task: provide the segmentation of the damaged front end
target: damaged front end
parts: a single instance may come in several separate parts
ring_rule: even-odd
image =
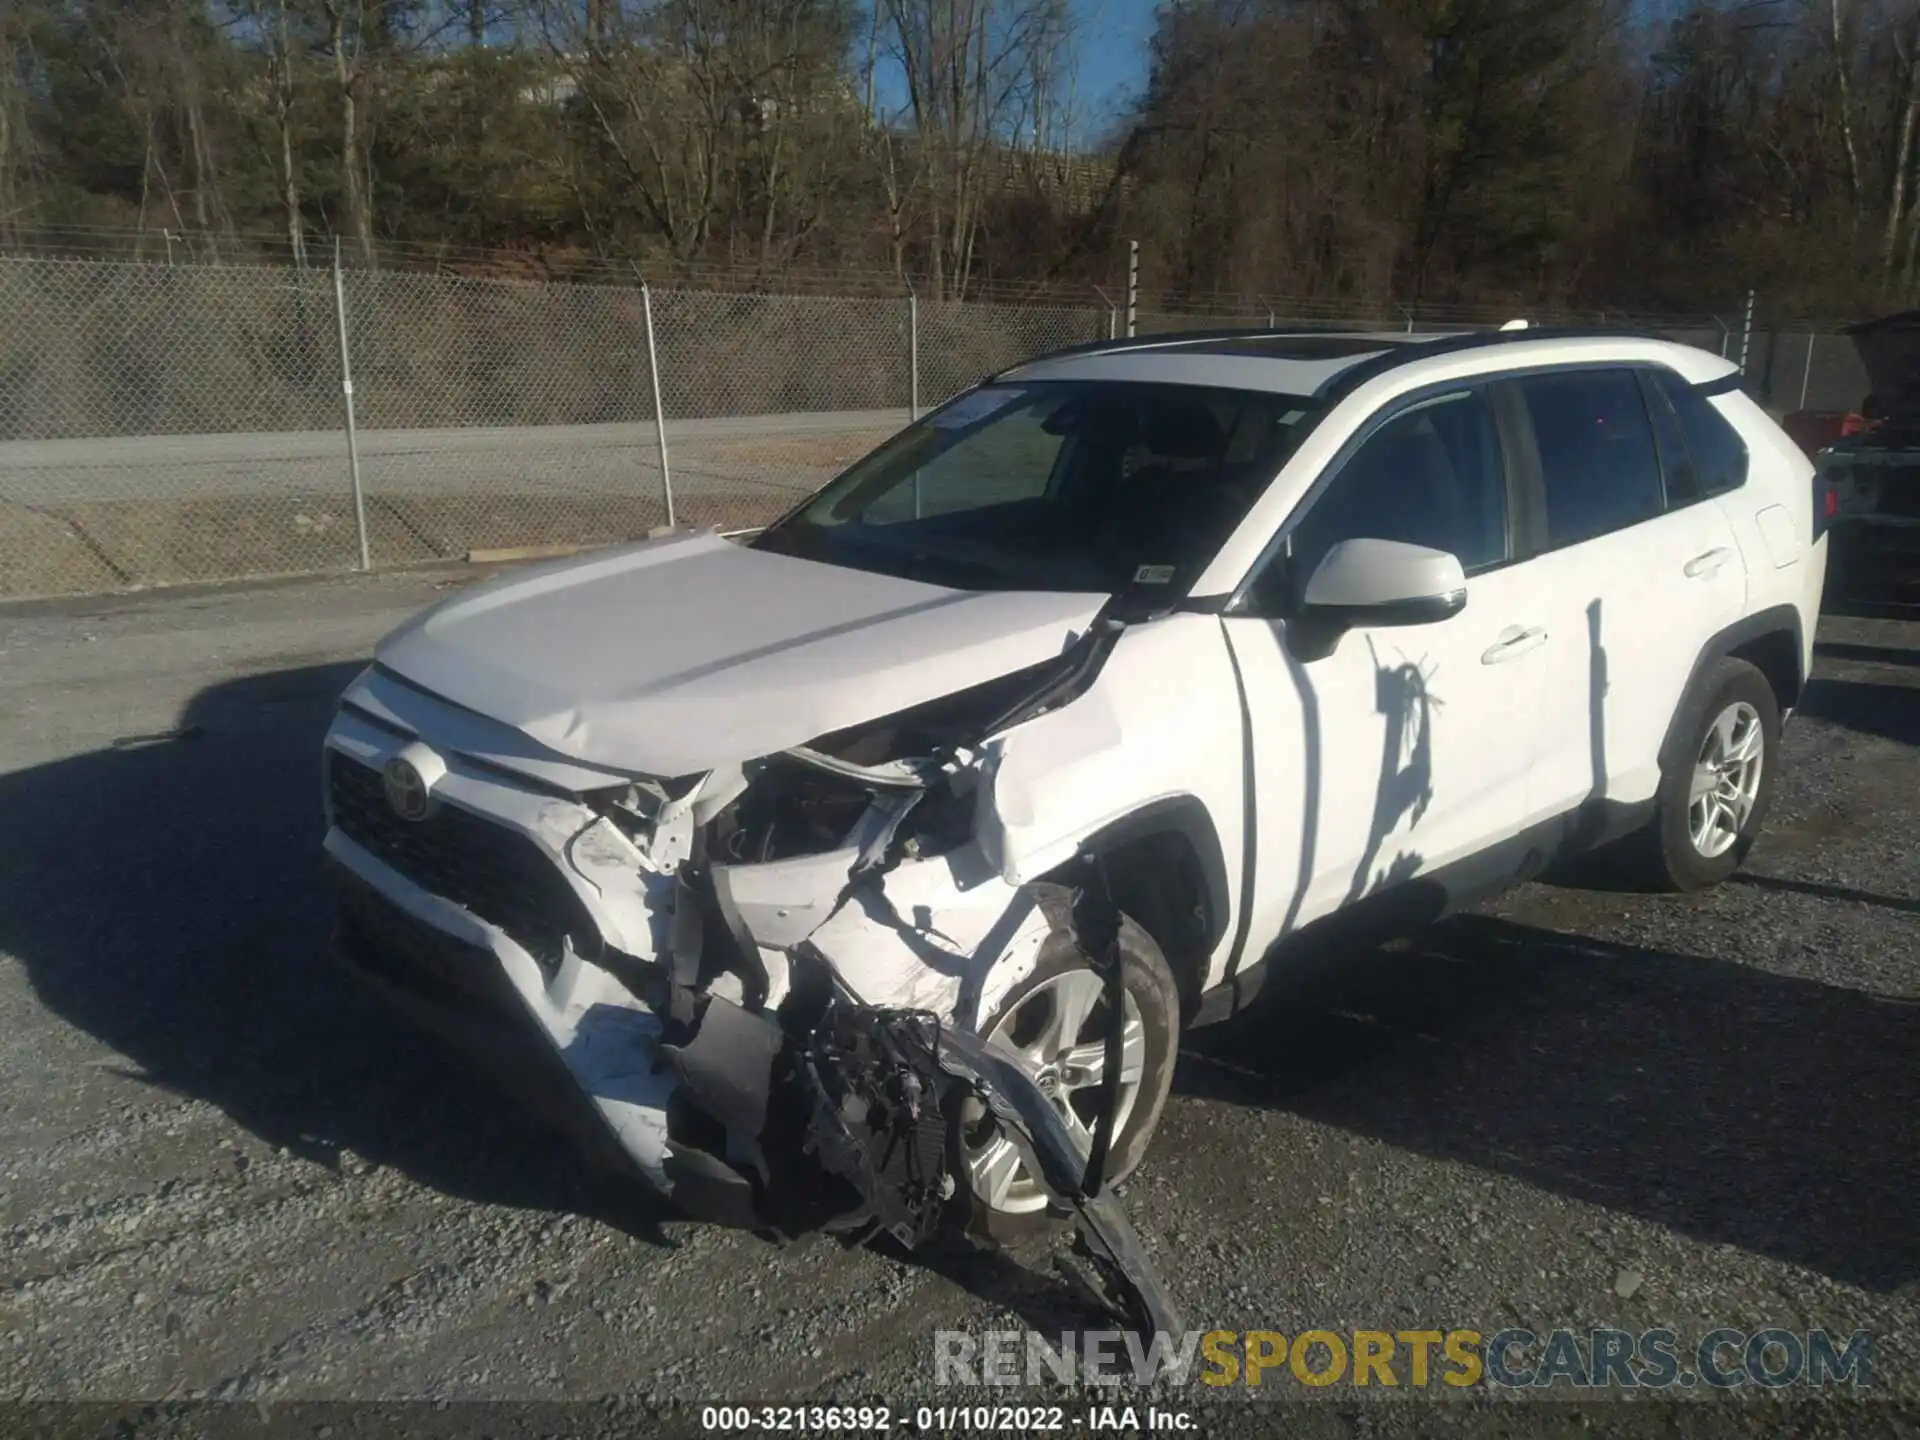
[[[1058,1210],[1074,1219],[1111,1299],[1140,1327],[1171,1332],[1178,1321],[1104,1181],[1105,1125],[1084,1150],[1030,1070],[978,1038],[982,1020],[1064,928],[1078,933],[1095,968],[1107,963],[1110,903],[1096,885],[1012,884],[994,850],[991,784],[999,733],[1074,696],[1097,671],[1119,628],[1102,621],[1057,661],[737,767],[676,779],[530,785],[524,769],[475,758],[490,746],[454,744],[476,716],[438,717],[434,698],[376,670],[350,689],[329,740],[329,853],[354,896],[363,955],[371,910],[435,932],[492,977],[515,1021],[531,1019],[626,1161],[692,1216],[780,1237],[825,1229],[853,1241],[882,1233],[911,1248],[948,1229],[969,1199],[956,1117],[985,1108]],[[410,796],[431,797],[407,820],[374,813],[373,791]],[[423,744],[442,717],[456,733],[445,756]],[[507,875],[505,852],[518,847],[520,865],[544,859],[548,873]],[[461,868],[430,856],[433,843],[463,846]],[[565,890],[534,907],[527,896],[557,881]]]

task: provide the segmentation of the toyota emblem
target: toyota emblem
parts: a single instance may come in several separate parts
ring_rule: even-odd
[[[419,770],[405,757],[394,757],[386,762],[383,771],[384,791],[389,804],[395,813],[404,820],[417,823],[426,820],[430,807],[430,791],[428,783]]]

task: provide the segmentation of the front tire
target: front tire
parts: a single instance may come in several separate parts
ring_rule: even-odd
[[[1646,837],[1652,877],[1662,888],[1685,892],[1704,891],[1724,882],[1741,866],[1764,821],[1774,787],[1780,731],[1779,707],[1771,686],[1759,669],[1739,659],[1722,658],[1688,700],[1679,721],[1682,738],[1662,776],[1655,819]]]
[[[1101,1093],[1107,1013],[1102,980],[1071,933],[1057,930],[1044,944],[1033,974],[1012,988],[980,1031],[985,1038],[1041,1072],[1042,1081],[1083,1145],[1089,1143]],[[1118,1119],[1105,1172],[1110,1183],[1121,1181],[1137,1167],[1159,1122],[1172,1082],[1181,1025],[1179,990],[1159,946],[1137,923],[1123,915],[1118,937],[1127,1020]],[[974,1101],[960,1117],[957,1138],[961,1183],[957,1199],[965,1211],[965,1228],[980,1238],[1002,1244],[1052,1229],[1062,1219],[985,1110]]]

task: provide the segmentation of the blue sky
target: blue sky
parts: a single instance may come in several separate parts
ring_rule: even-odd
[[[1157,0],[1081,0],[1080,13],[1079,107],[1087,125],[1097,132],[1110,123],[1119,110],[1136,98],[1145,85],[1148,67],[1148,44],[1154,28]]]
[[[1091,148],[1106,136],[1144,89],[1148,71],[1149,43],[1154,29],[1159,0],[1072,0],[1075,23],[1072,46],[1075,81],[1072,96],[1072,142],[1075,148]],[[897,64],[882,59],[876,78],[879,106],[883,112],[897,112],[905,103],[904,81]]]
[[[1158,0],[1077,0],[1079,63],[1079,102],[1085,129],[1082,140],[1093,138],[1144,90],[1148,69],[1148,47],[1155,25]],[[1687,0],[1633,0],[1633,19],[1643,26],[1664,22],[1686,7]],[[1780,6],[1784,0],[1757,0],[1762,5]]]
[[[1110,134],[1115,124],[1141,95],[1148,77],[1150,41],[1155,28],[1159,0],[1072,0],[1075,19],[1074,43],[1076,82],[1073,98],[1073,144],[1078,148],[1089,148]],[[1650,28],[1681,10],[1689,0],[1632,0],[1632,22]],[[905,101],[898,75],[883,70],[878,81],[884,107],[895,108]],[[1790,0],[1749,0],[1758,6],[1783,6]]]
[[[1099,137],[1144,88],[1149,68],[1149,42],[1154,30],[1159,0],[1076,0],[1077,15],[1079,142],[1085,144]],[[1650,29],[1684,10],[1689,0],[1632,0],[1631,21]],[[1751,0],[1761,8],[1785,9],[1789,0]]]

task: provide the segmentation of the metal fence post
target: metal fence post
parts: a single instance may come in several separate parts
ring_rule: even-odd
[[[1118,307],[1100,286],[1094,284],[1093,291],[1107,310],[1107,322],[1106,339],[1111,341],[1117,338],[1118,322]]]
[[[1803,381],[1800,396],[1799,410],[1806,410],[1810,389],[1811,370],[1813,365],[1815,346],[1817,338],[1816,333],[1809,329],[1807,337],[1807,346],[1805,363],[1803,369]]]
[[[1129,259],[1126,313],[1126,334],[1128,338],[1135,338],[1137,333],[1137,310],[1139,279],[1139,256],[1140,246],[1138,240],[1130,240],[1129,245]]]
[[[1752,337],[1755,300],[1755,291],[1749,290],[1744,314],[1743,337],[1739,365],[1740,371],[1744,376],[1748,371]]]
[[[641,286],[649,362],[649,368],[656,423],[656,430],[667,525],[672,528],[677,523],[673,490],[671,485],[667,437],[662,398],[654,323],[649,287],[644,281]]]
[[[909,319],[909,380],[910,420],[917,422],[920,412],[919,396],[918,321],[917,294],[908,281]],[[918,520],[924,517],[921,469],[916,468],[912,478],[913,518]]]
[[[365,509],[362,476],[357,441],[357,429],[343,278],[340,261],[340,244],[336,237],[333,273],[343,399],[352,489],[361,571],[371,570],[370,547]]]

